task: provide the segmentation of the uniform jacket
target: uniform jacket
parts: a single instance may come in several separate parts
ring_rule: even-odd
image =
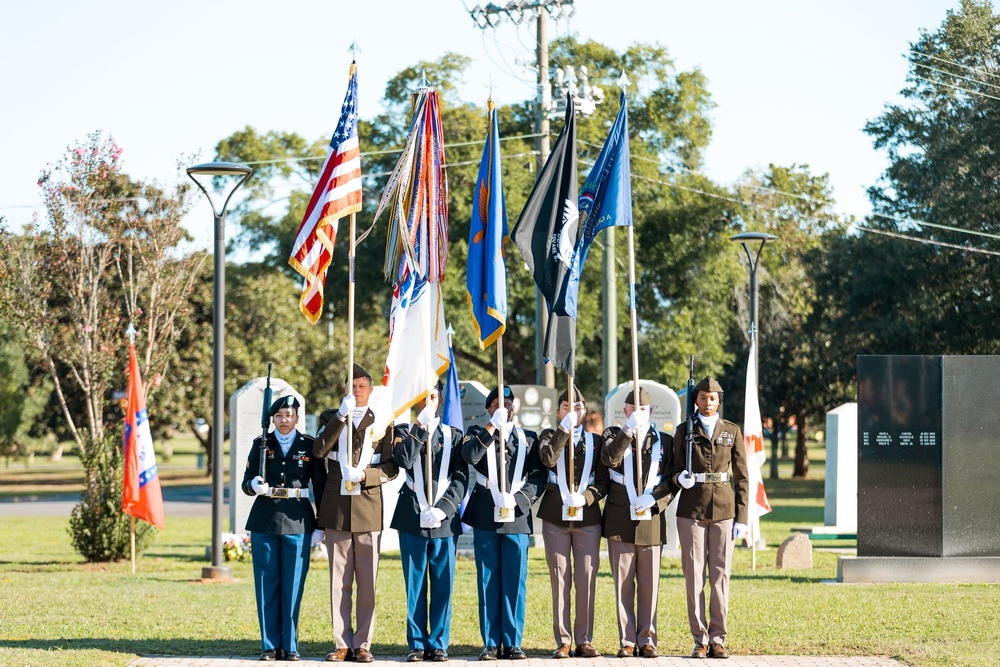
[[[392,456],[393,428],[391,422],[382,433],[370,433],[373,455],[370,465],[365,470],[366,479],[362,484],[360,496],[341,495],[340,489],[343,479],[339,464],[334,460],[326,460],[326,468],[328,473],[327,486],[323,495],[324,502],[319,505],[317,520],[321,528],[350,532],[374,532],[383,530],[383,517],[381,485],[395,478],[399,469]],[[320,415],[319,430],[313,449],[315,455],[320,458],[338,454],[339,438],[347,423],[340,419],[336,410],[327,410]],[[359,461],[364,441],[365,430],[373,431],[374,413],[369,408],[352,433],[353,456],[351,464],[356,465]]]
[[[748,519],[749,485],[747,475],[747,458],[741,429],[734,423],[720,418],[711,437],[705,431],[700,419],[694,418],[695,445],[692,454],[692,473],[717,472],[730,472],[732,482],[720,483],[696,483],[693,488],[683,490],[678,502],[677,517],[697,520],[720,521],[735,518],[736,522],[746,524]],[[678,427],[673,440],[673,471],[671,479],[684,470],[686,463],[686,444],[687,422]]]
[[[650,510],[653,515],[650,520],[638,521],[631,518],[631,505],[626,486],[610,479],[612,471],[621,476],[625,474],[624,454],[629,448],[635,456],[634,438],[623,429],[616,426],[608,428],[603,434],[604,444],[601,452],[602,474],[608,477],[608,493],[603,516],[603,537],[644,546],[660,545],[666,543],[666,522],[663,512],[676,494],[677,489],[669,473],[672,468],[672,443],[669,436],[656,430],[651,423],[642,446],[642,467],[643,479],[647,479],[652,461],[652,447],[658,437],[661,445],[661,457],[656,474],[660,476],[651,493],[657,501]],[[641,489],[636,488],[637,496],[642,494]],[[636,474],[633,466],[631,475]]]
[[[581,480],[584,465],[587,434],[583,434],[574,451],[574,472],[575,488],[585,496],[587,504],[583,509],[583,519],[579,521],[563,521],[562,516],[562,501],[556,475],[558,458],[563,458],[565,468],[568,472],[568,452],[567,445],[571,435],[562,429],[546,429],[539,437],[538,451],[541,465],[546,468],[547,478],[537,512],[538,519],[566,527],[575,527],[597,525],[601,523],[601,514],[599,501],[607,495],[609,479],[607,475],[599,476],[602,437],[598,434],[591,434],[594,450],[591,471],[594,480]]]
[[[392,529],[429,538],[448,538],[461,535],[461,520],[459,507],[464,497],[468,482],[468,466],[461,457],[462,432],[443,423],[435,429],[431,438],[432,446],[432,469],[433,491],[437,492],[437,481],[441,466],[444,441],[443,429],[450,429],[452,438],[448,473],[450,480],[448,487],[441,498],[434,506],[444,512],[447,517],[437,529],[420,528],[420,509],[416,493],[411,487],[414,466],[420,466],[426,483],[426,445],[429,433],[417,424],[396,426],[392,457],[407,474],[407,481],[400,489],[391,525]]]
[[[313,437],[297,433],[286,455],[282,455],[281,449],[273,432],[267,435],[267,456],[264,479],[270,487],[307,488],[311,480],[316,506],[320,505],[326,482],[326,472],[324,466],[313,454]],[[295,534],[310,533],[314,530],[316,522],[312,504],[308,497],[279,499],[266,496],[257,496],[251,508],[245,528],[249,531],[271,534]],[[249,483],[260,473],[261,438],[257,437],[251,447],[241,487],[245,495],[256,496]]]
[[[462,519],[467,524],[476,529],[492,531],[501,534],[529,534],[533,533],[531,506],[537,499],[545,483],[545,471],[538,459],[537,437],[534,432],[524,431],[528,446],[523,469],[524,486],[514,496],[516,501],[515,520],[506,524],[493,521],[494,503],[490,489],[478,483],[476,473],[485,477],[489,474],[485,448],[492,447],[499,453],[499,433],[489,434],[483,426],[473,425],[464,437],[461,452],[463,460],[471,465],[469,483],[474,489]],[[512,482],[516,461],[518,437],[517,430],[512,430],[505,447],[505,461],[508,490]],[[499,456],[496,463],[499,470]]]

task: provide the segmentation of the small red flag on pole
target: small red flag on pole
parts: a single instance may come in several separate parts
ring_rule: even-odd
[[[134,343],[129,345],[129,366],[124,441],[124,471],[122,512],[144,520],[161,530],[164,530],[164,513],[162,495],[145,402],[145,398]]]

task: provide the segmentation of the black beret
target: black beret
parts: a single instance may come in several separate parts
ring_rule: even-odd
[[[289,395],[287,396],[281,397],[272,402],[269,411],[269,416],[274,416],[280,409],[287,408],[295,408],[296,410],[300,407],[300,403],[294,395]]]
[[[498,398],[499,394],[499,387],[494,387],[488,395],[485,402],[485,406],[488,408],[492,401]],[[509,385],[504,385],[504,398],[513,401],[514,399],[513,391]]]

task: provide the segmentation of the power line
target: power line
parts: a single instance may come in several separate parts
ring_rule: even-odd
[[[1000,101],[1000,97],[993,96],[979,91],[974,91],[955,85],[946,83],[941,81],[937,81],[916,75],[913,75],[915,79],[921,80],[936,85],[941,85],[961,91],[970,95],[983,97],[998,101]]]
[[[997,85],[989,83],[980,79],[976,79],[962,76],[953,72],[951,72],[919,63],[915,63],[917,67],[922,67],[929,70],[969,82],[986,86],[999,90],[1000,90],[1000,85]]]
[[[1000,78],[1000,74],[994,73],[988,70],[982,69],[932,55],[911,50],[911,53],[918,57],[926,58],[932,60],[941,62],[959,67],[973,72],[977,74],[989,76],[996,78]],[[914,60],[913,63],[918,64]]]
[[[887,231],[869,228],[859,225],[855,225],[856,228],[867,233],[872,233],[900,239],[915,241],[927,245],[932,245],[946,247],[959,250],[984,254],[995,256],[1000,256],[1000,252],[990,250],[971,247],[940,241],[931,240]]]

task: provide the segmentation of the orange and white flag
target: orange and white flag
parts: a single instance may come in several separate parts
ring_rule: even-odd
[[[129,367],[124,442],[124,467],[122,512],[144,520],[161,530],[164,530],[164,509],[158,472],[145,402],[145,397],[134,345],[129,345]]]

